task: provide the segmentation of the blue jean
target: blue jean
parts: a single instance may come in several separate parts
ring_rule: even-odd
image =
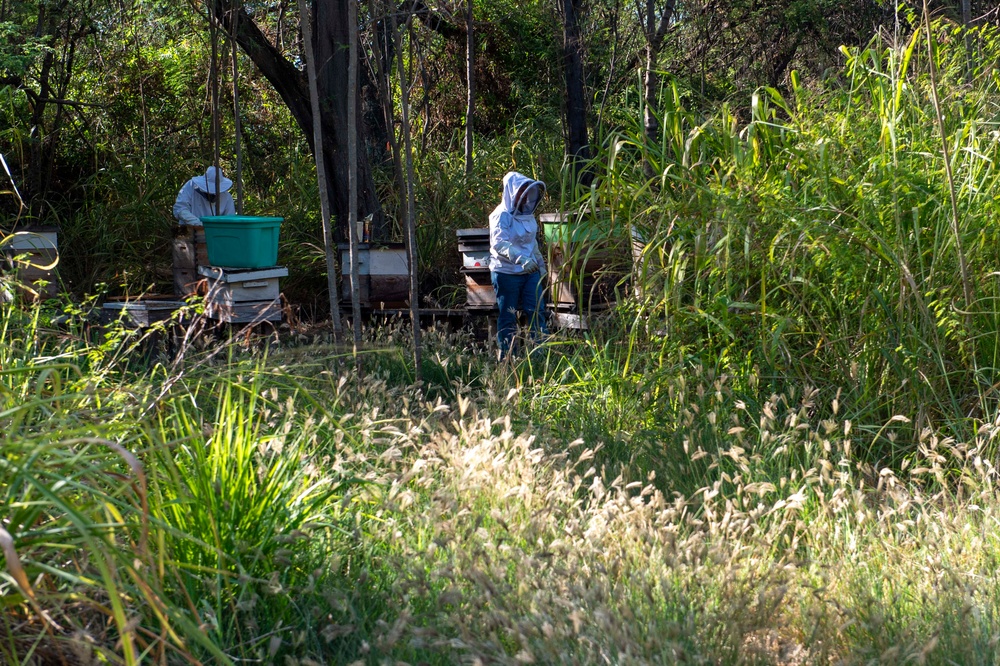
[[[548,331],[545,316],[544,284],[538,271],[528,274],[505,274],[491,271],[491,280],[495,291],[498,309],[497,339],[502,359],[509,354],[517,328],[517,310],[524,312],[529,318],[529,324],[532,338],[536,339],[541,335],[547,335]]]

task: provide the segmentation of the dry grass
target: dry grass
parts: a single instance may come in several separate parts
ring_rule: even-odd
[[[120,493],[121,461],[92,449],[79,493],[62,490],[78,465],[70,443],[53,441],[61,421],[42,418],[42,401],[29,418],[4,422],[23,431],[22,454],[0,464],[12,512],[2,522],[38,595],[37,606],[18,596],[24,584],[12,559],[1,573],[0,658],[26,665],[81,644],[71,630],[85,631],[89,655],[124,664],[123,649],[103,607],[113,600],[143,652],[132,662],[257,662],[308,665],[352,663],[747,664],[996,664],[1000,633],[996,477],[998,420],[977,424],[975,440],[958,443],[926,428],[908,444],[914,452],[893,469],[872,464],[870,442],[893,437],[905,414],[882,424],[852,424],[810,390],[771,398],[758,407],[743,405],[722,379],[695,372],[664,380],[661,390],[677,404],[678,424],[661,422],[665,434],[688,433],[674,464],[640,481],[606,472],[604,448],[617,434],[583,440],[553,428],[527,424],[525,410],[543,388],[508,368],[476,367],[474,355],[447,351],[462,341],[431,333],[427,357],[438,361],[439,386],[413,387],[388,350],[371,356],[364,380],[343,375],[335,356],[278,349],[268,359],[215,356],[214,366],[198,366],[161,401],[156,422],[108,426],[106,435],[130,441],[149,478],[150,556],[160,574],[146,577],[169,616],[158,618],[129,581],[138,570],[122,544],[137,543],[147,513],[125,495],[112,522],[81,541],[65,518],[72,513],[98,520]],[[124,583],[110,596],[93,571],[99,557],[64,558],[72,538],[116,567],[103,578]],[[98,396],[65,390],[57,417],[78,422]],[[41,632],[46,607],[67,626],[51,641]],[[56,494],[47,505],[17,488],[27,480]],[[41,367],[3,376],[14,396],[14,378],[30,387]],[[34,439],[62,457],[29,464]],[[194,456],[200,450],[218,451],[221,472]],[[71,612],[75,605],[92,609],[100,627]],[[317,478],[339,491],[317,496]],[[231,518],[252,513],[263,517],[245,525]],[[223,488],[222,472],[242,479]],[[80,428],[96,429],[100,412]],[[475,374],[475,389],[462,382]]]
[[[923,432],[919,450],[900,475],[871,467],[853,454],[849,422],[810,423],[811,393],[795,405],[775,396],[757,417],[744,413],[722,427],[732,443],[728,450],[692,454],[709,457],[712,482],[689,496],[665,496],[655,485],[604,479],[592,466],[597,443],[577,441],[566,446],[481,415],[472,405],[424,404],[422,417],[370,431],[387,446],[378,457],[354,454],[346,465],[378,481],[362,499],[379,509],[364,538],[381,542],[386,550],[372,566],[392,571],[387,614],[367,644],[370,654],[469,663],[769,663],[996,663],[999,632],[995,566],[1000,551],[991,532],[999,513],[994,490],[995,471],[985,453],[992,450],[998,424],[982,425],[978,441],[960,444]]]

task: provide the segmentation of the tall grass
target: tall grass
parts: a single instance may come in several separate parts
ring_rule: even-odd
[[[327,576],[311,531],[333,529],[345,478],[328,472],[319,456],[344,437],[336,403],[296,400],[304,388],[294,380],[271,382],[267,387],[243,377],[267,377],[258,358],[229,364],[233,373],[217,374],[211,352],[173,365],[133,366],[126,357],[134,342],[127,336],[101,338],[99,346],[82,337],[55,333],[39,326],[39,308],[27,313],[6,303],[0,312],[0,440],[4,455],[0,465],[0,491],[3,495],[2,533],[6,570],[0,579],[5,599],[0,654],[7,663],[100,659],[113,663],[231,661],[220,645],[239,655],[276,653],[285,637],[273,623],[296,624],[300,611],[279,591]]]
[[[995,396],[994,235],[987,223],[995,215],[997,78],[985,69],[966,86],[947,46],[935,51],[963,241],[955,244],[939,132],[930,121],[929,81],[919,34],[911,42],[850,52],[843,75],[823,89],[762,90],[744,111],[692,112],[676,88],[663,102],[664,142],[647,146],[638,124],[611,145],[586,202],[593,216],[606,209],[615,237],[628,249],[634,228],[646,241],[628,287],[631,297],[579,335],[562,334],[519,363],[496,364],[464,334],[427,334],[423,384],[415,386],[401,329],[371,331],[363,382],[348,372],[338,349],[320,338],[256,346],[241,337],[168,360],[155,353],[134,359],[137,339],[122,329],[55,329],[48,308],[0,303],[0,552],[0,659],[6,662],[209,663],[450,663],[987,664],[1000,662],[996,469],[1000,411]],[[974,287],[968,308],[959,276],[959,244]],[[469,195],[456,186],[441,194],[440,216]],[[660,175],[647,180],[643,160]]]
[[[839,390],[841,403],[856,423],[882,423],[896,414],[907,414],[913,425],[893,443],[881,436],[872,445],[873,456],[894,458],[914,450],[921,429],[941,427],[962,439],[974,434],[977,422],[995,409],[998,344],[995,231],[1000,91],[990,55],[968,84],[963,83],[964,61],[947,23],[932,24],[937,91],[943,111],[944,138],[936,124],[923,27],[916,27],[910,39],[893,44],[877,39],[866,49],[846,50],[844,72],[819,87],[807,88],[794,77],[787,95],[766,87],[755,94],[744,111],[726,106],[707,116],[688,108],[677,85],[668,86],[661,101],[662,143],[650,146],[637,123],[612,141],[597,162],[605,171],[579,206],[604,211],[621,251],[623,270],[640,296],[629,300],[622,322],[626,344],[610,346],[612,362],[643,396],[644,374],[657,372],[664,358],[691,358],[740,384],[752,373],[761,383],[744,397],[752,402],[793,385],[819,387],[829,399]],[[642,255],[633,268],[626,265],[633,232],[642,237]],[[995,30],[983,29],[985,52],[996,54],[1000,41]],[[949,201],[953,183],[958,201],[958,237]],[[961,266],[967,266],[972,301],[966,304]],[[942,140],[950,147],[951,180],[944,169]],[[650,181],[643,173],[647,163],[658,176]]]
[[[495,367],[454,347],[468,343],[449,335],[428,335],[428,358],[440,361],[443,401],[408,383],[405,349],[383,334],[381,353],[369,355],[364,382],[343,374],[335,350],[314,344],[259,351],[232,346],[215,355],[184,358],[168,393],[144,371],[128,374],[116,390],[73,384],[79,370],[67,367],[15,422],[11,410],[24,401],[12,397],[0,411],[5,433],[0,488],[4,492],[1,657],[11,663],[65,659],[165,663],[382,663],[597,663],[701,662],[716,663],[996,663],[999,601],[995,592],[996,445],[1000,424],[995,412],[964,442],[924,427],[912,452],[894,469],[874,460],[867,447],[908,423],[901,414],[880,424],[852,422],[838,398],[828,401],[815,389],[788,390],[753,404],[742,399],[756,380],[723,376],[690,360],[664,357],[660,375],[643,377],[624,345],[565,342],[550,349],[548,369]],[[32,394],[44,361],[2,376],[5,397]],[[633,409],[629,380],[641,379],[653,411]],[[566,413],[566,421],[527,423],[543,409]],[[8,336],[4,342],[27,362],[34,354]],[[554,369],[568,373],[559,383],[534,381]]]

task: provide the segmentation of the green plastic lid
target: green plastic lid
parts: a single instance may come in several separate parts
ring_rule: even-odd
[[[200,218],[203,221],[225,223],[282,223],[284,218],[280,217],[242,216],[244,215],[234,215],[230,216],[204,216]]]
[[[605,239],[612,235],[610,229],[605,225],[596,224],[585,222],[580,222],[575,224],[557,223],[547,223],[543,225],[546,240],[558,243],[596,241]]]

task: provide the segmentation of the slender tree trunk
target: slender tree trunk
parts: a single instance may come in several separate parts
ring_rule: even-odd
[[[659,145],[660,124],[658,114],[659,109],[658,98],[660,83],[660,78],[657,70],[660,51],[674,12],[676,0],[665,0],[658,17],[656,0],[646,0],[644,21],[645,51],[645,60],[643,82],[643,120],[645,137],[649,148]],[[654,176],[651,165],[644,159],[643,167],[646,176],[650,179]]]
[[[659,77],[656,71],[658,52],[648,41],[645,48],[645,63],[643,75],[643,124],[646,140],[651,145],[657,144],[660,126],[658,118],[658,99]]]
[[[219,42],[219,18],[209,13],[211,49],[211,64],[210,68],[212,141],[213,145],[213,164],[216,168],[215,191],[218,192],[221,182],[221,172],[219,168],[221,159],[221,139],[219,79],[220,75],[218,46]],[[221,197],[217,196],[213,202],[214,214],[219,216]]]
[[[235,152],[236,163],[235,182],[236,188],[235,207],[237,214],[242,215],[244,210],[243,205],[242,123],[239,91],[238,46],[233,36],[237,33],[239,13],[233,9],[230,14],[231,18],[230,29],[230,42],[232,61],[232,74]]]
[[[343,170],[344,161],[349,161],[348,129],[353,128],[359,138],[363,136],[363,127],[358,124],[362,114],[359,109],[361,96],[357,94],[358,77],[350,78],[349,73],[350,34],[356,34],[357,5],[351,15],[349,4],[356,0],[322,0],[315,3],[317,60],[319,73],[318,79],[324,113],[329,115],[334,127],[343,128],[333,134],[333,151],[328,154],[328,170]],[[387,231],[375,190],[371,167],[366,151],[358,151],[353,162],[357,170],[358,206],[356,214],[361,218],[373,213],[373,234],[377,237],[386,237]],[[349,196],[347,178],[334,178],[334,200],[341,199],[345,205],[341,212],[341,227],[348,216]],[[348,99],[353,99],[355,124],[349,126]],[[344,19],[355,15],[355,23]]]
[[[415,376],[417,382],[422,381],[422,357],[419,312],[418,255],[416,241],[415,202],[413,180],[412,148],[409,113],[409,82],[406,76],[402,56],[402,31],[396,29],[395,19],[391,18],[391,24],[396,45],[397,57],[396,61],[401,93],[401,125],[404,147],[406,171],[406,200],[405,233],[410,281],[410,310],[413,341]],[[407,16],[408,29],[413,16]]]
[[[465,173],[468,178],[473,174],[473,139],[475,87],[475,50],[474,27],[474,5],[473,0],[467,0],[467,14],[466,18],[467,38],[467,99],[465,131]]]
[[[582,44],[579,23],[578,11],[580,0],[563,0],[565,77],[566,85],[566,115],[568,138],[568,154],[573,166],[574,179],[588,186],[590,177],[588,172],[582,171],[584,165],[591,157],[588,135]]]
[[[44,123],[47,101],[51,95],[50,79],[52,75],[53,52],[49,49],[43,57],[39,77],[39,98],[34,105],[29,125],[32,129],[29,139],[30,153],[29,166],[26,191],[29,197],[29,218],[41,218],[46,202],[47,191],[45,174],[47,170],[45,143],[48,138]],[[45,11],[40,8],[40,15]]]
[[[599,108],[595,125],[595,132],[596,136],[601,136],[604,112],[608,98],[609,93],[615,76],[619,45],[620,41],[618,32],[619,28],[620,6],[620,0],[615,0],[611,28],[612,50],[610,59],[609,70],[604,89],[601,98],[601,103]]]
[[[966,80],[971,81],[974,69],[974,63],[972,37],[971,31],[972,29],[972,13],[971,0],[961,0],[961,5],[963,29],[966,54]]]
[[[305,0],[298,0],[303,36],[303,54],[306,67],[312,112],[314,155],[316,165],[320,202],[330,308],[335,342],[340,342],[344,336],[341,319],[335,253],[336,246],[332,229],[330,200],[325,169],[324,141],[319,103],[319,97],[314,56],[311,17]]]
[[[357,371],[361,372],[361,360],[358,354],[361,346],[361,322],[359,264],[358,203],[358,182],[357,93],[358,71],[357,36],[357,0],[348,0],[348,85],[347,89],[348,165],[348,184],[349,192],[348,225],[351,265],[350,278],[352,298],[353,350]]]
[[[373,50],[383,113],[385,117],[385,124],[388,129],[387,134],[398,192],[404,193],[406,188],[401,159],[399,143],[394,127],[394,110],[393,99],[390,89],[391,68],[394,61],[395,48],[394,41],[395,24],[393,8],[389,3],[384,6],[385,13],[380,28],[376,26],[376,39],[380,41]],[[383,11],[382,3],[373,2],[370,6],[373,25],[380,26],[374,14]],[[401,218],[406,220],[406,210],[405,195],[400,202]],[[391,31],[384,28],[387,23],[391,23]],[[388,57],[383,60],[383,53]]]

